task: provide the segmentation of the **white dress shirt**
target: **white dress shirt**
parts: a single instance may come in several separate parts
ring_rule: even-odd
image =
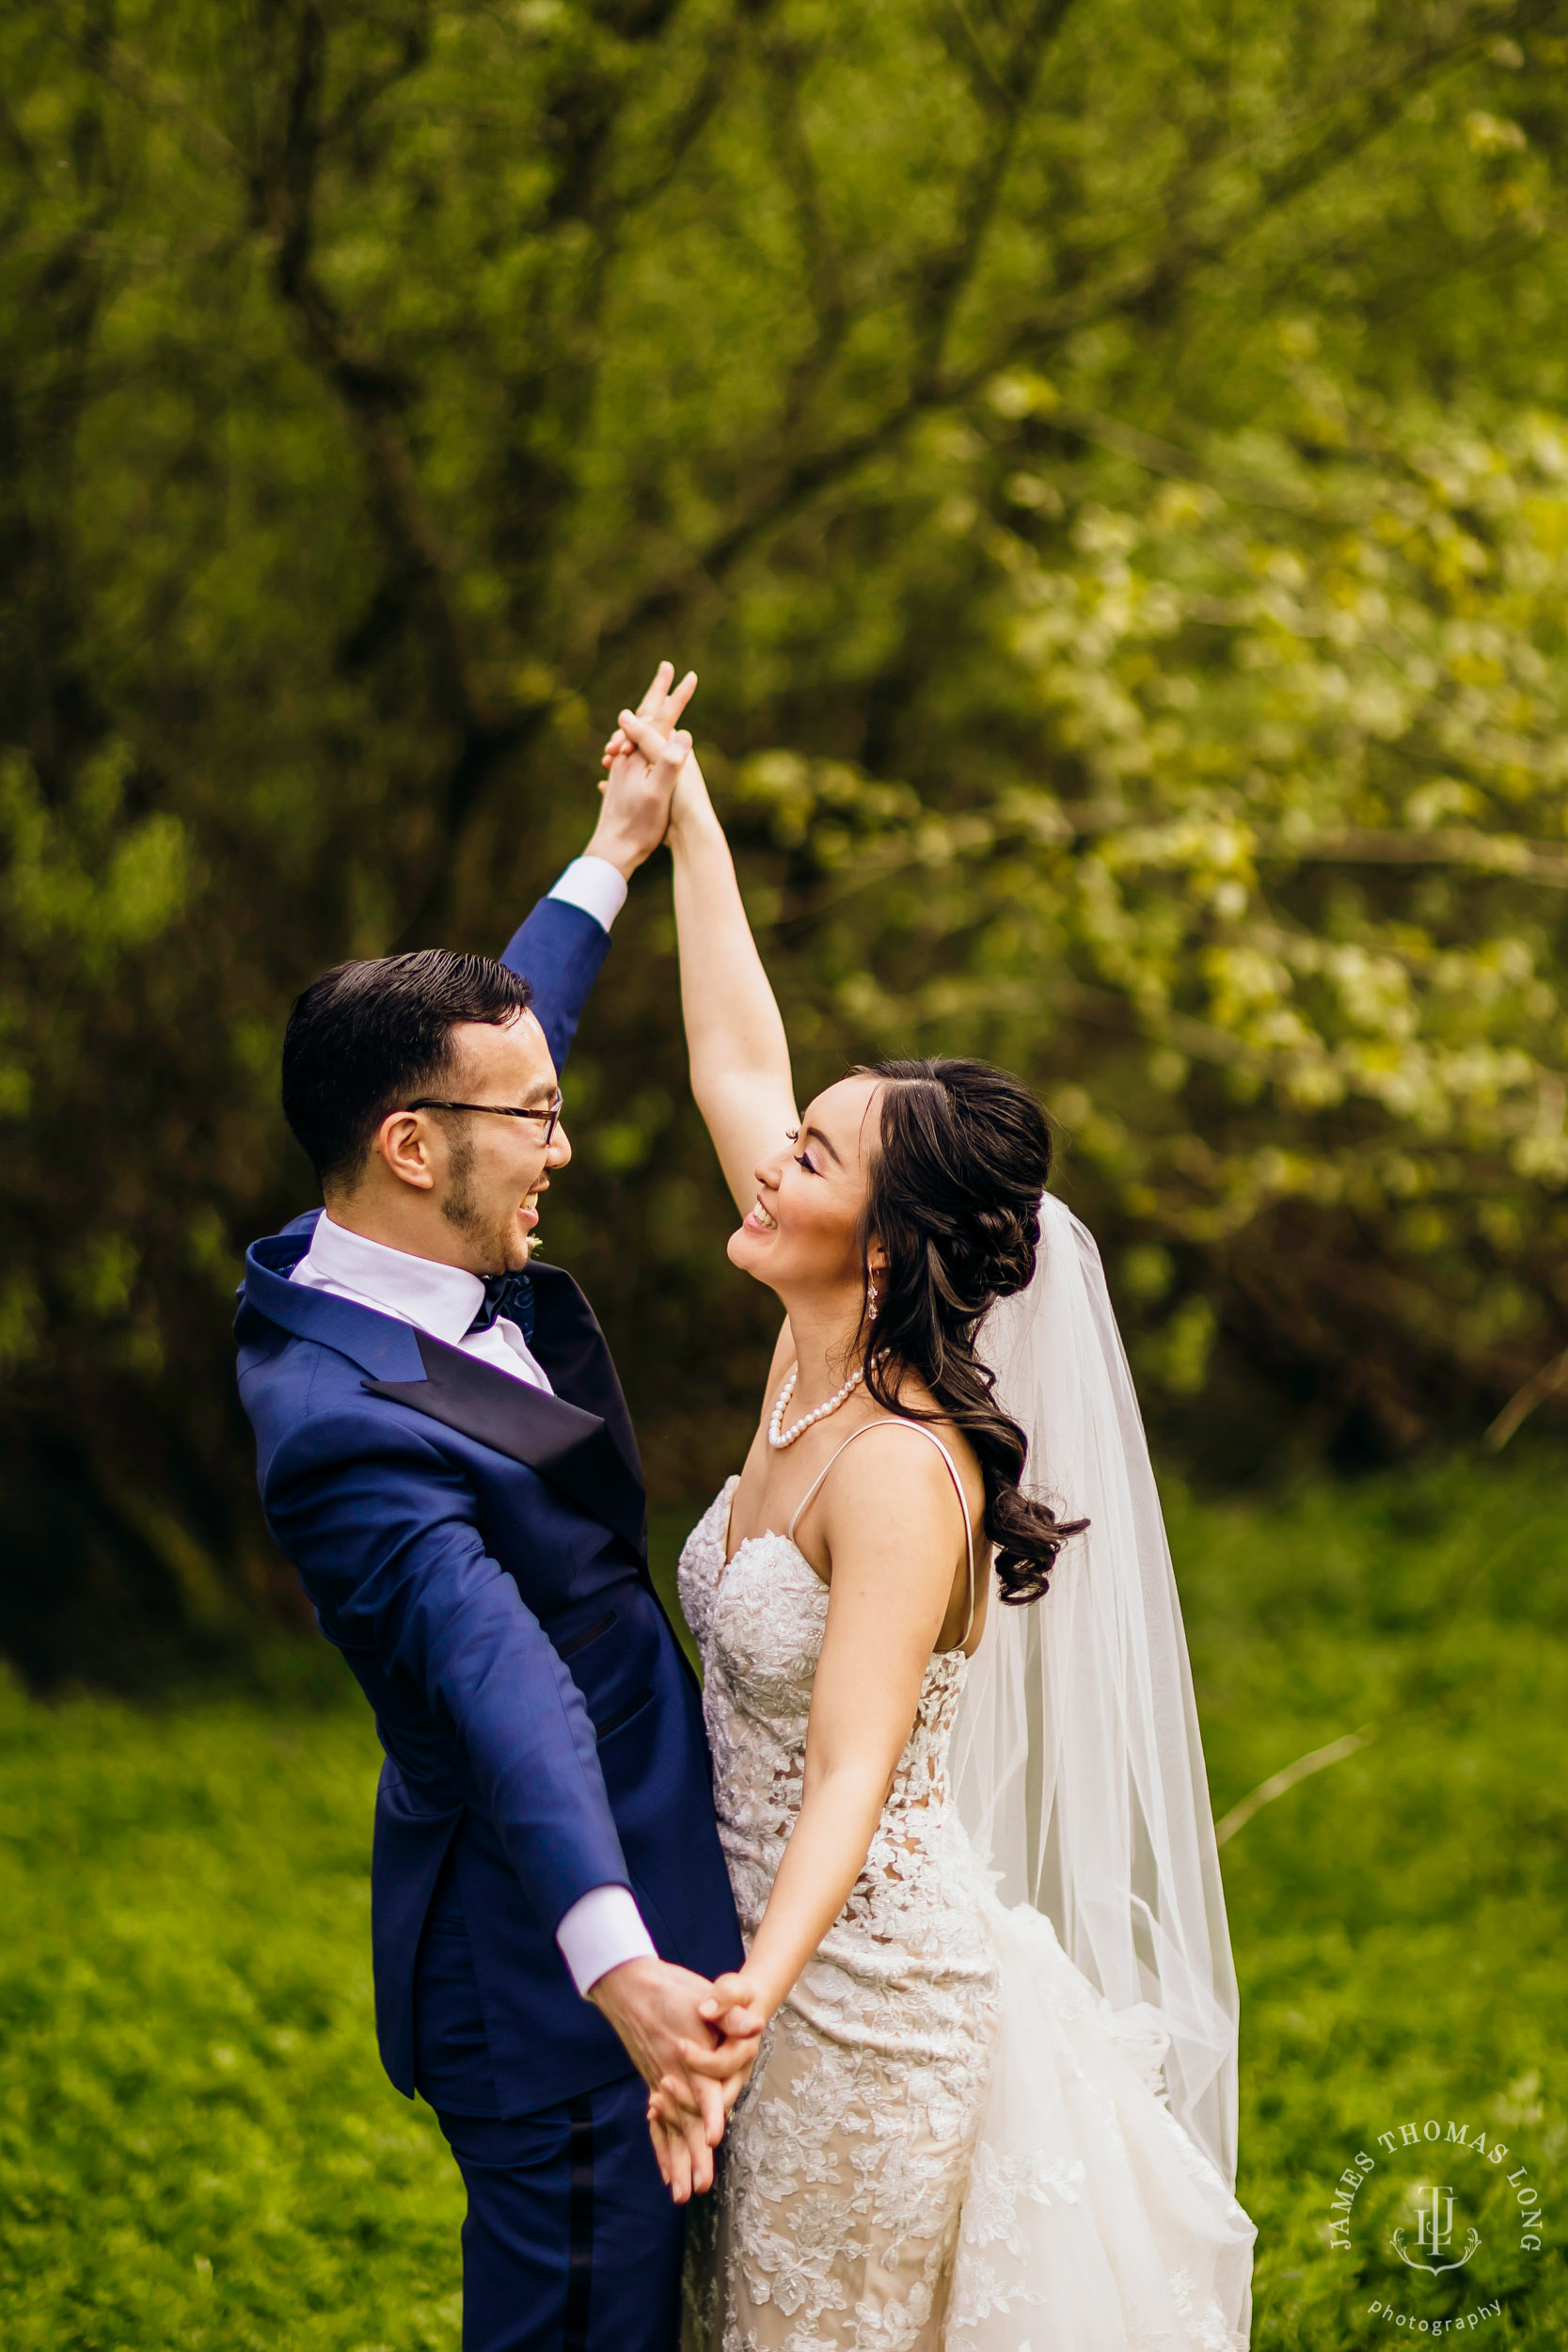
[[[468,1328],[484,1298],[483,1281],[465,1269],[400,1251],[336,1223],[324,1212],[291,1279],[408,1323],[513,1377],[553,1394],[551,1383],[515,1322],[501,1315],[484,1331]],[[580,1994],[585,1995],[601,1976],[626,1961],[657,1955],[633,1897],[626,1887],[608,1883],[590,1891],[572,1906],[557,1927],[557,1942]],[[626,885],[618,869],[596,858],[579,858],[569,866],[549,895],[577,906],[609,930],[626,897]]]
[[[605,860],[586,855],[571,862],[549,894],[551,898],[570,903],[595,919],[608,933],[626,901],[629,885],[617,868]]]
[[[337,1224],[324,1210],[308,1250],[291,1276],[291,1281],[346,1298],[424,1329],[436,1337],[547,1393],[554,1393],[549,1378],[531,1351],[519,1327],[507,1316],[498,1316],[486,1330],[468,1328],[484,1300],[484,1284],[479,1277],[460,1267],[411,1255]]]

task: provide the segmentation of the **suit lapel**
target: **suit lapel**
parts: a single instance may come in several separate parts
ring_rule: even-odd
[[[542,1263],[530,1268],[536,1309],[532,1348],[559,1395],[599,1417],[641,1491],[644,1482],[634,1431],[610,1353],[587,1299],[572,1277],[560,1267]]]
[[[552,1396],[419,1330],[415,1335],[426,1376],[421,1380],[366,1380],[365,1390],[407,1406],[538,1471],[591,1516],[623,1536],[641,1556],[644,1547],[645,1502],[633,1443],[630,1463],[607,1425],[607,1417],[559,1395]]]

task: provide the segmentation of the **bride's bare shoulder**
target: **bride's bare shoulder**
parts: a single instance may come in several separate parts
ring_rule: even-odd
[[[922,1379],[912,1373],[905,1373],[896,1391],[898,1406],[912,1417],[923,1420],[961,1461],[976,1459],[968,1438],[947,1416],[940,1400]]]
[[[898,1387],[898,1404],[915,1417],[919,1417],[925,1427],[942,1442],[958,1464],[973,1514],[984,1511],[985,1487],[979,1459],[968,1436],[946,1416],[939,1400],[921,1378],[907,1373]]]

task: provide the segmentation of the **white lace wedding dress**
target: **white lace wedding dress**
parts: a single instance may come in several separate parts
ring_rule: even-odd
[[[1163,2039],[1137,2011],[1117,2016],[1062,1951],[1041,1914],[998,1903],[947,1799],[947,1748],[970,1661],[958,1650],[931,1658],[913,1726],[863,1869],[841,1915],[770,2026],[726,2138],[716,2191],[691,2209],[684,2352],[1241,2352],[1246,2344],[1252,2226],[1212,2166],[1155,2095]],[[701,1650],[720,1827],[744,1937],[754,1935],[800,1802],[806,1730],[829,1591],[787,1534],[750,1537],[724,1565],[733,1478],[689,1537],[678,1569],[681,1605]]]

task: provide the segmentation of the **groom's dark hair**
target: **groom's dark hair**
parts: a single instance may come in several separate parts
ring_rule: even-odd
[[[293,1003],[285,1036],[282,1058],[282,1104],[287,1121],[325,1185],[351,1182],[359,1173],[381,1120],[417,1095],[438,1090],[452,1077],[451,1028],[462,1022],[503,1026],[531,1007],[531,984],[505,965],[483,956],[427,949],[382,958],[341,963],[314,978]]]

